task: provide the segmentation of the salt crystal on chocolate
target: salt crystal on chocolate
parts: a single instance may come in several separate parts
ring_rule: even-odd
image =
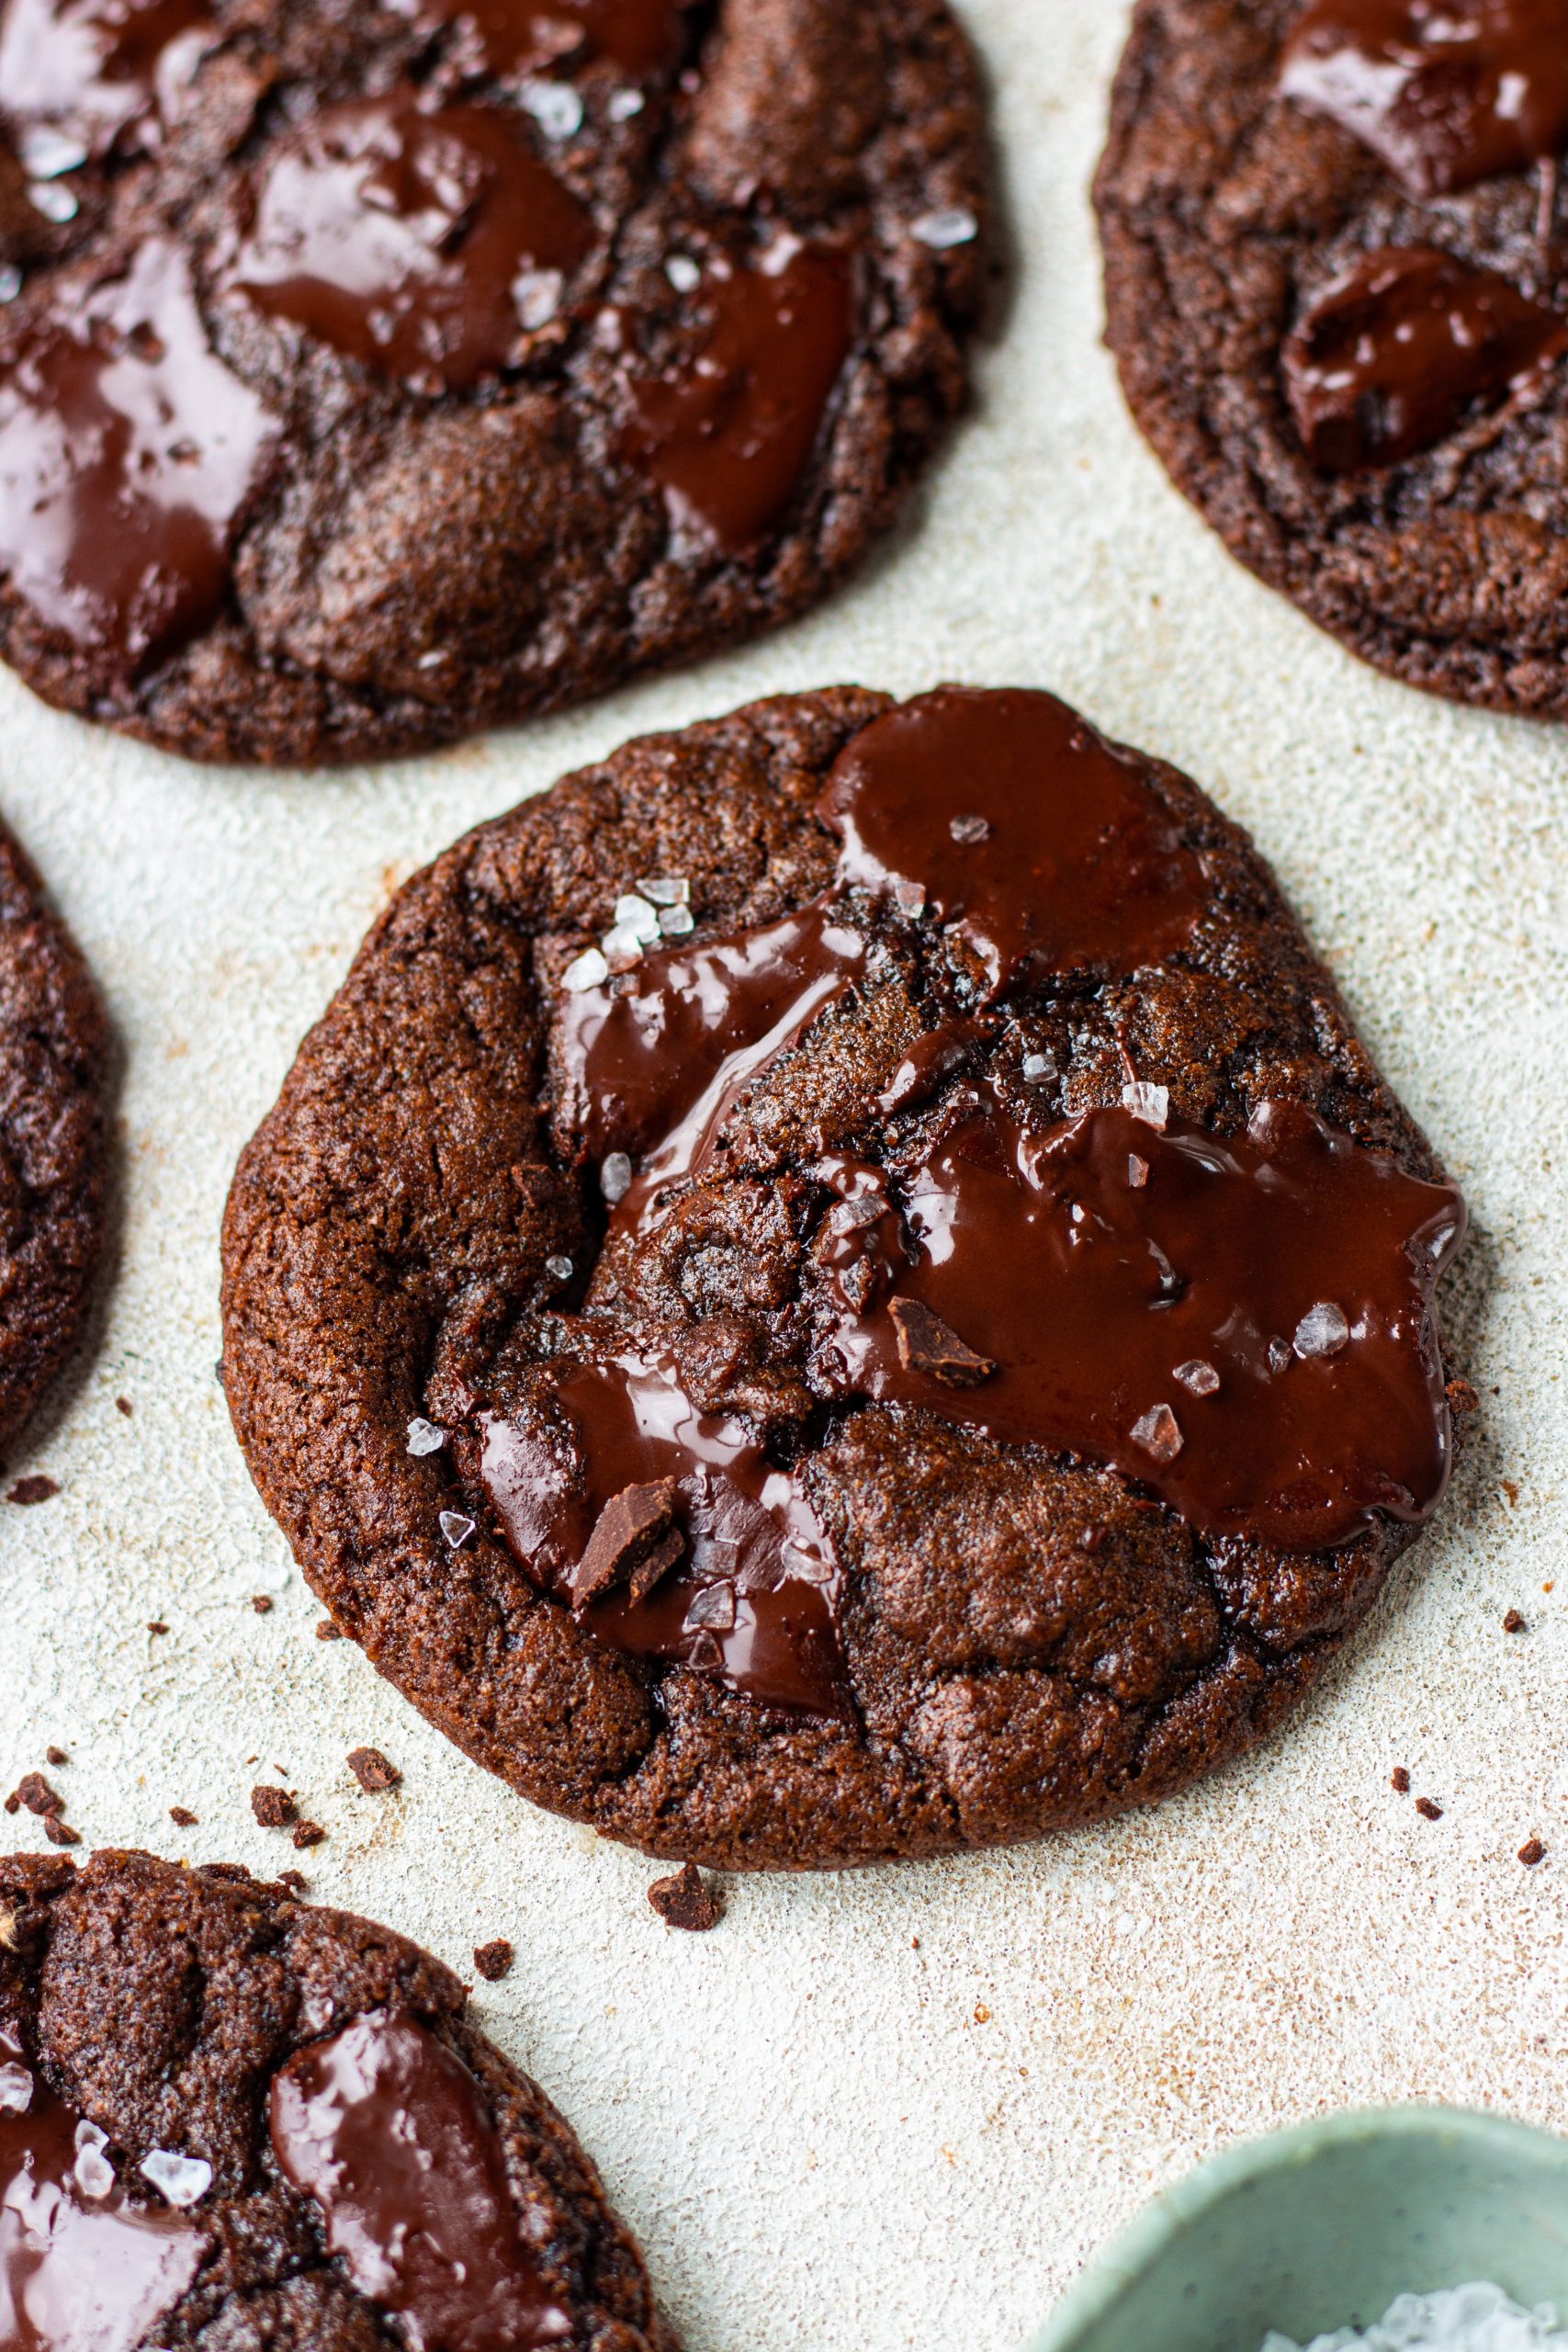
[[[659,924],[660,934],[667,937],[688,935],[694,928],[694,919],[689,907],[683,904],[664,907],[660,911]]]
[[[9,2062],[0,2067],[0,2114],[17,2114],[25,2112],[30,2105],[34,2087],[34,2076],[27,2067],[17,2063]]]
[[[1166,1087],[1141,1080],[1133,1080],[1123,1087],[1122,1098],[1123,1106],[1137,1119],[1161,1131],[1167,1127],[1169,1112],[1169,1091]]]
[[[598,948],[589,948],[569,964],[562,975],[562,986],[572,993],[582,993],[603,986],[609,977],[609,968],[604,957]]]
[[[1185,1441],[1170,1406],[1163,1403],[1151,1408],[1134,1425],[1130,1433],[1134,1442],[1155,1460],[1162,1464],[1170,1463],[1181,1451]]]
[[[643,943],[637,931],[628,925],[617,924],[602,935],[600,944],[608,973],[616,974],[633,969],[641,959]]]
[[[646,102],[643,92],[631,87],[612,92],[607,102],[606,112],[610,121],[619,123],[631,119],[643,111]]]
[[[582,126],[583,107],[581,96],[568,83],[540,81],[525,83],[520,94],[524,105],[549,139],[572,138]]]
[[[1221,1385],[1218,1374],[1213,1365],[1201,1359],[1192,1359],[1176,1368],[1173,1376],[1193,1396],[1203,1396],[1214,1394]]]
[[[423,1457],[440,1450],[446,1441],[445,1431],[424,1418],[416,1416],[406,1425],[407,1452],[412,1456]]]
[[[184,2156],[175,2152],[152,2148],[142,2162],[139,2170],[172,2207],[185,2209],[196,2205],[212,2186],[213,2166],[204,2159]]]
[[[701,281],[701,266],[692,257],[682,254],[672,254],[667,258],[664,266],[667,277],[677,291],[683,293],[694,291]]]
[[[75,2135],[76,2154],[73,2169],[76,2184],[82,2195],[92,2199],[100,2199],[109,2195],[116,2184],[116,2175],[104,2152],[108,2144],[107,2135],[99,2127],[84,2119],[77,2124]]]
[[[614,912],[616,929],[630,932],[641,946],[653,944],[659,936],[660,917],[656,906],[640,893],[624,893],[616,901]]]
[[[562,1254],[555,1254],[546,1259],[546,1271],[557,1283],[563,1283],[570,1279],[574,1270],[572,1258]]]
[[[991,829],[989,821],[982,816],[976,814],[962,814],[952,818],[949,830],[953,841],[962,845],[975,845],[989,838]]]
[[[601,1170],[601,1188],[604,1199],[612,1204],[620,1202],[631,1185],[632,1170],[629,1158],[625,1152],[613,1152],[605,1158]]]
[[[687,905],[690,896],[690,882],[686,876],[665,876],[639,877],[636,887],[642,897],[659,909]]]
[[[1128,1182],[1130,1189],[1143,1189],[1146,1186],[1149,1171],[1149,1163],[1139,1155],[1129,1155],[1128,1167]]]
[[[475,1531],[475,1522],[464,1515],[449,1510],[443,1510],[439,1515],[439,1524],[442,1536],[453,1550],[460,1549],[471,1537]]]
[[[1350,1336],[1348,1322],[1341,1308],[1332,1302],[1321,1302],[1313,1306],[1298,1324],[1293,1340],[1294,1354],[1303,1360],[1332,1357],[1345,1347]]]
[[[955,206],[936,209],[921,216],[911,224],[910,233],[918,241],[935,251],[950,250],[974,241],[978,233],[978,220],[968,208]]]

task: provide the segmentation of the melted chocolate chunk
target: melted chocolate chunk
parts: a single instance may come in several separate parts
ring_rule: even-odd
[[[42,622],[85,647],[111,654],[127,681],[189,639],[213,619],[228,593],[231,534],[260,477],[276,427],[264,406],[211,350],[185,255],[156,237],[143,243],[127,277],[93,288],[75,315],[49,314],[25,330],[0,375],[0,561]]]
[[[718,1672],[730,1687],[767,1703],[832,1715],[844,1711],[835,1618],[839,1572],[799,1477],[775,1465],[739,1420],[702,1414],[679,1387],[668,1367],[630,1351],[583,1363],[555,1387],[559,1420],[553,1429],[541,1419],[486,1417],[482,1479],[513,1550],[539,1583],[578,1603],[580,1566],[605,1505],[630,1487],[673,1481],[675,1522],[684,1539],[685,1561],[643,1595],[618,1589],[591,1601],[581,1612],[587,1631],[618,1649]]]
[[[1194,1129],[1156,1130],[1122,1109],[1096,1111],[1037,1136],[1015,1124],[987,1086],[957,1097],[941,1140],[902,1189],[916,1260],[898,1285],[996,1362],[993,1376],[968,1391],[932,1378],[903,1350],[892,1308],[835,1329],[824,1351],[824,1372],[841,1395],[922,1405],[1004,1439],[1103,1460],[1155,1488],[1194,1526],[1304,1552],[1346,1544],[1384,1512],[1407,1524],[1427,1520],[1446,1488],[1452,1439],[1431,1314],[1432,1289],[1463,1238],[1465,1209],[1456,1191],[1418,1182],[1291,1103],[1262,1105],[1245,1135],[1221,1139]]]
[[[649,76],[672,63],[681,48],[682,10],[679,0],[442,0],[440,6],[420,11],[470,29],[486,70],[500,74],[602,62],[632,77]]]
[[[763,538],[789,505],[852,347],[856,311],[851,264],[840,253],[784,239],[753,267],[715,257],[705,268],[701,302],[707,333],[699,351],[653,378],[633,378],[625,448],[660,486],[677,520],[694,521],[731,554],[744,554]]]
[[[378,2010],[297,2054],[274,2078],[270,2098],[271,2141],[284,2176],[321,2209],[327,2245],[359,2293],[399,2320],[418,2352],[529,2352],[573,2334],[569,2316],[552,2301],[520,2233],[499,2143],[476,2078],[458,2057],[415,2018]]]
[[[1320,472],[1336,474],[1401,462],[1433,447],[1472,415],[1488,412],[1529,386],[1568,350],[1568,320],[1497,275],[1434,250],[1413,248],[1373,253],[1315,302],[1286,343],[1283,365],[1287,401],[1308,457]]]
[[[1000,996],[1018,980],[1098,964],[1124,973],[1161,959],[1189,941],[1207,900],[1201,865],[1181,842],[1179,827],[1150,788],[1145,763],[1110,744],[1066,706],[1045,693],[942,689],[895,709],[856,736],[839,759],[819,808],[823,820],[843,838],[839,880],[885,893],[950,925],[981,964],[990,997]]]
[[[193,2222],[180,2214],[130,2202],[101,2134],[60,2098],[15,2041],[0,2032],[0,2343],[10,2352],[132,2352],[192,2283],[200,2259],[201,2240]]]
[[[153,143],[160,120],[171,112],[175,96],[216,33],[204,0],[10,0],[0,30],[0,114],[12,133],[25,170],[40,178],[51,178],[116,147],[127,152]]]
[[[1371,148],[1416,196],[1452,192],[1558,153],[1568,137],[1568,0],[1311,0],[1286,44],[1280,79],[1282,93],[1338,122]]]
[[[281,141],[264,167],[254,190],[254,216],[223,279],[268,315],[290,321],[351,357],[429,393],[468,389],[482,376],[518,362],[532,333],[556,314],[566,278],[589,249],[592,223],[576,198],[533,153],[520,119],[478,105],[426,112],[411,88],[325,109]]]

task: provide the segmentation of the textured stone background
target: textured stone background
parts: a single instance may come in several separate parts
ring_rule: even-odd
[[[520,1962],[478,2012],[567,2107],[637,2230],[692,2352],[890,2352],[906,2346],[1016,2346],[1090,2251],[1157,2186],[1237,2135],[1340,2103],[1438,2097],[1568,2123],[1562,1890],[1568,1882],[1563,1340],[1568,1138],[1562,1024],[1568,762],[1562,735],[1447,709],[1364,672],[1233,566],[1135,439],[1100,347],[1097,266],[1086,194],[1125,11],[1105,0],[966,0],[993,78],[1019,266],[1010,318],[982,362],[980,404],[897,546],[832,610],[753,650],[547,725],[407,766],[321,779],[199,773],[50,713],[0,677],[0,793],[107,983],[125,1056],[122,1261],[99,1343],[65,1410],[10,1467],[50,1472],[63,1492],[42,1509],[0,1508],[0,1786],[62,1743],[74,1759],[58,1777],[84,1838],[274,1869],[299,1858],[251,1822],[244,1792],[276,1764],[331,1837],[306,1862],[316,1893],[400,1925],[464,1969],[476,1939],[511,1936]],[[908,692],[944,677],[1055,686],[1116,732],[1184,764],[1255,831],[1344,982],[1373,1047],[1470,1192],[1477,1233],[1448,1307],[1486,1415],[1450,1507],[1328,1688],[1267,1754],[1166,1812],[1039,1849],[844,1880],[737,1883],[718,1934],[671,1936],[645,1904],[649,1866],[515,1802],[421,1724],[350,1646],[310,1637],[318,1611],[253,1495],[215,1385],[218,1216],[232,1161],[388,890],[458,831],[642,729],[680,724],[762,692],[852,677]],[[400,1795],[360,1795],[343,1756],[369,1740],[405,1770]],[[1398,1763],[1445,1808],[1431,1825],[1388,1786]],[[1551,1850],[1534,1872],[1514,1859],[1532,1833]],[[201,1815],[186,1838],[167,1819],[171,1802]]]

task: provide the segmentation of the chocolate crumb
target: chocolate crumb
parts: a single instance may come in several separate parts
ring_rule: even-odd
[[[130,1400],[123,1395],[116,1397],[115,1402],[118,1411],[126,1418],[130,1418],[133,1413],[133,1406]]]
[[[1443,1808],[1429,1797],[1420,1797],[1416,1800],[1416,1811],[1425,1818],[1430,1821],[1436,1821],[1443,1818]]]
[[[35,1815],[46,1817],[62,1814],[64,1810],[64,1800],[39,1773],[30,1772],[21,1779],[15,1792],[17,1800]]]
[[[52,1813],[44,1817],[43,1825],[46,1837],[51,1844],[62,1848],[72,1848],[81,1844],[80,1834],[67,1824],[59,1815]]]
[[[927,1374],[952,1386],[968,1386],[980,1384],[996,1373],[996,1363],[975,1352],[944,1322],[919,1301],[895,1297],[887,1308],[895,1326],[900,1360],[906,1369]]]
[[[1502,1622],[1504,1631],[1511,1634],[1517,1634],[1526,1630],[1526,1622],[1521,1612],[1516,1608],[1510,1608],[1506,1612]]]
[[[262,1826],[270,1828],[286,1826],[297,1818],[297,1808],[294,1800],[284,1789],[257,1784],[251,1792],[251,1805],[256,1822]]]
[[[1511,1505],[1517,1508],[1520,1490],[1517,1482],[1505,1477],[1501,1482],[1502,1487]],[[1494,1394],[1499,1393],[1494,1389]]]
[[[6,1797],[4,1802],[4,1809],[7,1815],[15,1815],[20,1808],[20,1801],[17,1792],[13,1791]]]
[[[169,1809],[169,1816],[175,1825],[183,1828],[187,1828],[198,1826],[198,1817],[191,1810],[180,1805],[172,1805]]]
[[[17,1478],[8,1490],[7,1498],[11,1503],[25,1506],[39,1505],[53,1498],[60,1490],[58,1482],[39,1473]]]
[[[652,1568],[654,1561],[668,1553],[667,1567],[684,1550],[684,1539],[671,1526],[678,1489],[674,1478],[628,1486],[610,1498],[600,1512],[571,1583],[572,1609],[581,1611],[617,1583],[630,1577],[637,1571]],[[672,1533],[678,1538],[672,1552],[669,1544]]]
[[[165,1622],[159,1620],[148,1621],[147,1630],[151,1635],[159,1636],[168,1634],[169,1627]]]
[[[295,1869],[289,1868],[277,1872],[277,1883],[295,1893],[303,1893],[308,1887],[308,1882],[302,1873]]]
[[[68,1752],[56,1746],[49,1746],[46,1749],[46,1760],[50,1765],[57,1768],[69,1764],[70,1759]]]
[[[1546,1849],[1540,1838],[1530,1838],[1518,1850],[1517,1860],[1527,1867],[1534,1867],[1544,1859]]]
[[[252,1602],[253,1609],[259,1615],[269,1614],[274,1606],[273,1599],[265,1593],[253,1596]]]
[[[499,1938],[474,1948],[473,1956],[474,1964],[479,1975],[488,1982],[499,1982],[508,1974],[513,1963],[513,1947],[507,1939]]]
[[[1394,1791],[1401,1794],[1408,1794],[1411,1787],[1410,1773],[1405,1768],[1398,1767],[1393,1770],[1391,1775],[1391,1784]]]
[[[349,1751],[346,1760],[361,1789],[367,1792],[378,1792],[391,1789],[400,1783],[401,1772],[377,1748],[365,1747]]]
[[[721,1916],[721,1906],[694,1863],[688,1862],[678,1873],[655,1881],[648,1890],[648,1900],[668,1927],[701,1933],[716,1927]]]
[[[318,1622],[315,1630],[315,1637],[321,1641],[334,1641],[343,1637],[341,1629],[330,1617]]]
[[[327,1834],[322,1826],[308,1820],[299,1820],[293,1828],[292,1842],[297,1849],[306,1849],[315,1847],[324,1840]]]

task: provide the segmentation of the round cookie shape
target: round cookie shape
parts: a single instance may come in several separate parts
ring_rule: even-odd
[[[468,838],[407,887],[371,935],[238,1169],[224,1227],[224,1387],[254,1476],[333,1618],[447,1735],[527,1796],[654,1853],[726,1867],[821,1867],[1004,1843],[1161,1797],[1244,1749],[1314,1682],[1444,1495],[1467,1391],[1450,1381],[1432,1295],[1464,1232],[1463,1204],[1382,1081],[1257,852],[1186,778],[1110,742],[1048,694],[945,688],[906,704],[847,687],[765,703],[623,752]]]
[[[0,654],[46,699],[197,758],[317,764],[413,751],[585,696],[770,628],[824,597],[886,526],[964,399],[966,344],[984,296],[991,207],[975,61],[942,0],[876,0],[848,13],[829,0],[356,0],[326,14],[269,0],[9,0],[0,21]]]
[[[1452,8],[1396,0],[1139,0],[1114,88],[1110,139],[1096,180],[1111,344],[1134,416],[1176,482],[1247,566],[1370,662],[1419,687],[1507,712],[1568,715],[1568,485],[1562,451],[1568,404],[1568,230],[1560,182],[1568,133],[1568,0],[1465,0]]]
[[[0,1956],[0,2312],[27,2312],[22,2342],[55,2352],[128,2352],[176,2341],[271,2352],[362,2352],[398,2340],[442,2352],[582,2352],[612,2342],[625,2352],[677,2352],[675,2336],[657,2312],[640,2255],[563,2118],[466,2018],[466,1988],[440,1963],[392,1932],[344,1913],[315,1908],[232,1866],[184,1869],[142,1853],[104,1850],[80,1870],[60,1857],[0,1859],[0,1911],[11,1931]]]
[[[0,820],[0,1449],[9,1445],[82,1337],[104,1248],[108,1148],[107,1101],[109,1057],[108,1028],[99,995],[81,954],[44,899],[39,878],[18,843]]]

